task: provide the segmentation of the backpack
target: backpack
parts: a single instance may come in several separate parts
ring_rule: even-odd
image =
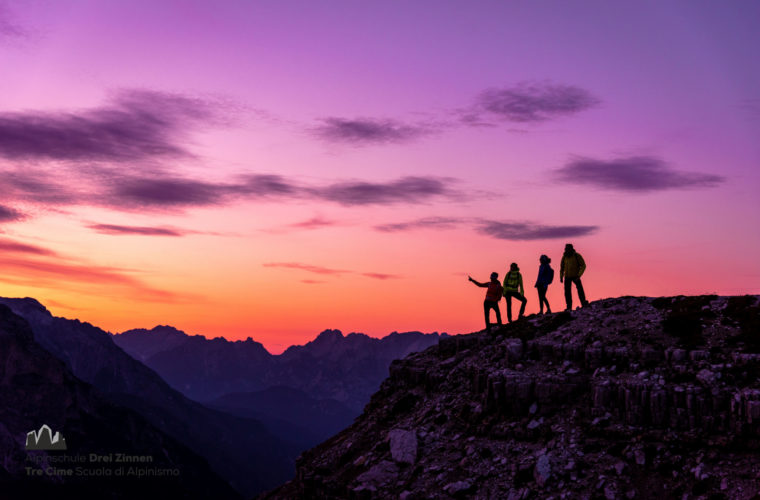
[[[510,289],[517,289],[519,285],[519,281],[520,275],[519,271],[510,271],[507,276],[505,286],[505,288]]]
[[[498,283],[491,282],[487,288],[486,299],[496,302],[499,302],[502,296],[502,288],[501,284],[497,282]]]
[[[554,269],[547,265],[548,269],[546,273],[546,283],[547,285],[552,283],[553,282],[554,274]]]

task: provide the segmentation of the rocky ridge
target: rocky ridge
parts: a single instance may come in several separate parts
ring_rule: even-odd
[[[753,498],[760,493],[760,308],[757,296],[730,297],[702,296],[663,298],[625,297],[598,301],[578,311],[526,318],[489,333],[481,332],[441,339],[439,344],[390,364],[390,375],[352,426],[298,457],[296,478],[261,498],[498,498],[503,499],[560,498]]]

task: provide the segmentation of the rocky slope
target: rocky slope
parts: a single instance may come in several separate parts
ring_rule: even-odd
[[[29,324],[0,304],[0,498],[238,498],[237,493],[213,472],[205,461],[182,444],[159,430],[135,412],[112,404],[101,397],[94,388],[75,377],[64,364],[35,342]],[[43,424],[62,434],[67,444],[66,451],[25,451],[27,432],[40,429]],[[151,463],[130,463],[126,466],[144,469],[146,477],[138,478],[127,470],[121,477],[115,473],[123,464],[115,462],[93,462],[90,453],[102,457],[119,455],[150,457]],[[148,471],[176,471],[177,475],[147,476]],[[86,457],[81,461],[65,461],[66,457]]]
[[[576,311],[524,319],[491,333],[481,332],[442,339],[438,345],[391,364],[390,375],[352,426],[298,457],[296,478],[261,498],[399,498],[403,499],[476,498],[520,499],[533,498],[706,498],[748,499],[760,494],[760,304],[757,296],[651,298],[628,297],[603,300]]]

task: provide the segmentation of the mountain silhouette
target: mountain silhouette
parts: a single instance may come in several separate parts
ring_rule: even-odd
[[[137,412],[110,402],[95,388],[76,377],[64,363],[38,344],[28,323],[4,305],[0,305],[0,454],[0,481],[2,488],[0,495],[3,499],[50,498],[215,498],[226,499],[239,498],[238,494],[210,468],[207,461],[153,425]],[[178,477],[148,477],[140,478],[57,476],[29,476],[26,467],[36,468],[30,457],[42,458],[63,455],[46,451],[63,443],[65,434],[66,454],[70,456],[95,454],[103,456],[114,453],[152,457],[151,466],[162,469],[178,469]],[[67,467],[55,461],[55,467]]]
[[[36,341],[50,353],[60,359],[75,376],[97,388],[104,397],[114,404],[135,410],[153,425],[206,459],[214,471],[245,496],[249,497],[264,489],[273,487],[292,476],[293,464],[299,448],[277,438],[258,420],[230,414],[209,408],[189,399],[171,387],[156,373],[126,353],[112,341],[111,335],[87,323],[55,317],[36,300],[29,298],[20,299],[0,298],[0,302],[28,321]],[[55,421],[49,420],[35,424],[47,423],[57,429]],[[69,447],[72,437],[66,432]]]
[[[358,414],[385,377],[391,361],[402,358],[411,352],[422,350],[436,343],[444,334],[424,334],[419,332],[393,333],[379,340],[357,332],[345,336],[338,330],[326,330],[305,345],[292,346],[279,355],[271,355],[261,344],[250,339],[243,341],[231,341],[221,338],[208,339],[199,335],[190,336],[171,327],[159,326],[149,330],[130,330],[113,336],[114,342],[131,355],[153,369],[173,387],[193,399],[200,401],[213,401],[228,394],[258,392],[270,387],[285,386],[300,390],[312,398],[337,401],[351,408]]]

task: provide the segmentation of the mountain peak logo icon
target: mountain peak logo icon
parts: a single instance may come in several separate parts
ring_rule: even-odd
[[[51,428],[47,425],[43,424],[39,431],[28,431],[26,439],[26,450],[67,450],[65,438],[58,432],[53,433]]]

